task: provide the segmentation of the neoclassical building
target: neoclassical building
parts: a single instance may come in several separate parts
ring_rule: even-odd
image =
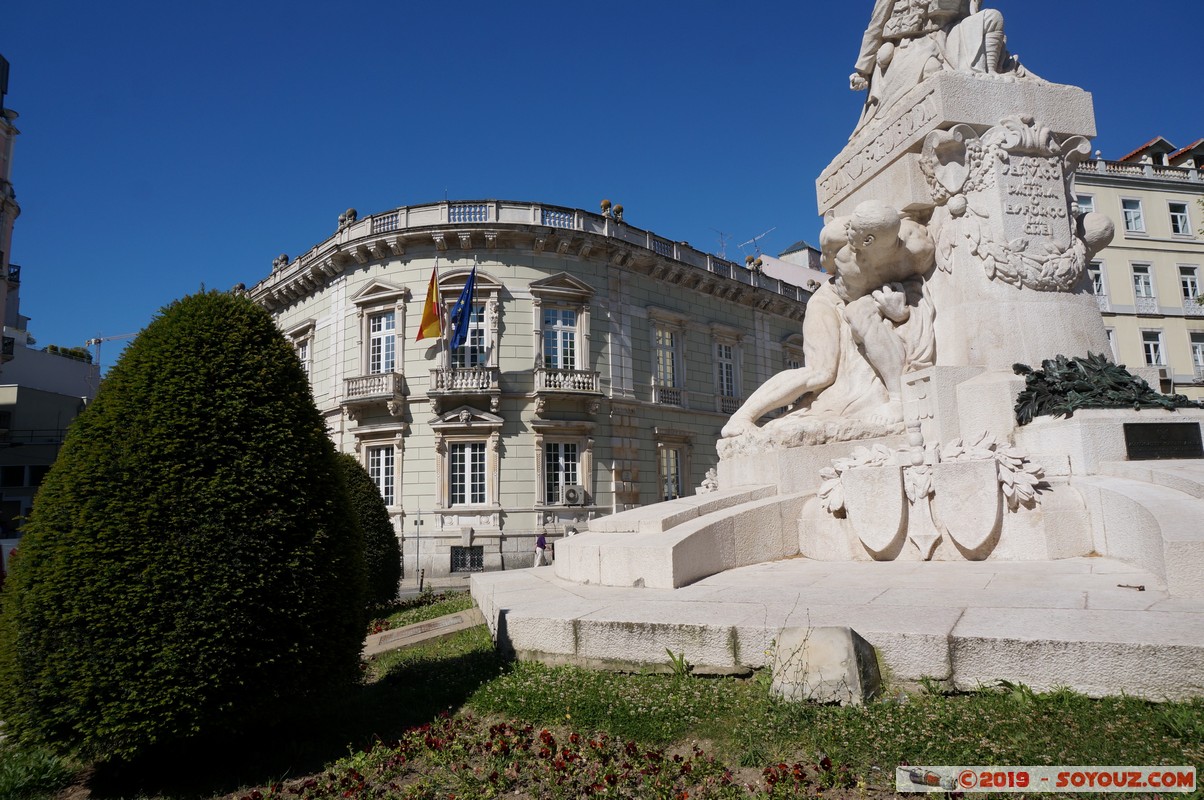
[[[298,258],[277,257],[271,274],[247,292],[269,310],[295,347],[338,449],[357,454],[381,490],[401,540],[406,577],[531,566],[538,533],[557,535],[594,517],[695,492],[717,460],[715,445],[721,425],[755,387],[783,367],[801,364],[801,323],[809,291],[627,224],[619,207],[600,214],[536,203],[487,200],[402,207],[360,219],[353,210],[341,215],[335,233]],[[465,344],[450,350],[448,324],[439,338],[416,340],[432,274],[438,275],[438,304],[450,309],[475,268],[476,276]]]
[[[1163,391],[1173,391],[1197,400],[1204,399],[1204,307],[1197,300],[1204,292],[1204,207],[1204,139],[1179,148],[1159,136],[1115,162],[1099,158],[1081,163],[1074,177],[1079,207],[1105,213],[1116,222],[1115,240],[1089,265],[1093,284],[1116,360],[1130,367],[1156,369]]]

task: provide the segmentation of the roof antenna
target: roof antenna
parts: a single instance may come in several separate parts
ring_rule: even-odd
[[[711,228],[711,230],[718,234],[720,247],[716,254],[720,258],[726,260],[726,248],[727,240],[731,238],[731,235],[717,229]]]
[[[754,245],[754,255],[758,256],[761,255],[761,250],[759,245],[759,241],[770,233],[776,230],[776,226],[743,243],[738,245],[743,253],[744,248],[750,245]]]

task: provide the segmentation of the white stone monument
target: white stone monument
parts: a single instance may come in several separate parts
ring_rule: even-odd
[[[850,85],[868,96],[849,143],[818,178],[822,259],[832,279],[813,294],[803,325],[805,364],[767,380],[724,425],[717,478],[696,495],[592,521],[589,531],[562,543],[553,570],[526,577],[474,575],[473,590],[501,643],[523,657],[606,666],[656,663],[667,650],[717,672],[769,666],[783,695],[854,684],[847,676],[865,667],[865,647],[787,660],[770,643],[846,626],[860,634],[828,633],[826,641],[868,641],[900,680],[934,676],[963,689],[997,677],[1100,694],[1123,691],[1159,698],[1204,693],[1204,462],[1199,453],[1204,410],[1079,410],[1066,420],[1045,416],[1019,426],[1015,400],[1027,383],[1012,366],[1110,351],[1085,270],[1091,258],[1114,234],[1109,219],[1079,210],[1074,200],[1073,174],[1096,131],[1090,94],[1033,76],[1008,52],[1003,17],[977,0],[876,0]]]

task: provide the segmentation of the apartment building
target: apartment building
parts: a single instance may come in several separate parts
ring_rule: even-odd
[[[1103,159],[1097,151],[1096,159],[1082,163],[1074,177],[1079,208],[1106,213],[1116,223],[1116,236],[1111,244],[1088,267],[1116,360],[1131,367],[1157,368],[1163,391],[1173,391],[1197,400],[1204,399],[1204,307],[1198,300],[1204,292],[1204,208],[1199,204],[1204,195],[1204,139],[1179,148],[1159,136],[1116,161]]]

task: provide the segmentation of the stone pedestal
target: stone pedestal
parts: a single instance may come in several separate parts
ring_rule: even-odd
[[[1027,114],[1042,120],[1057,136],[1096,136],[1092,95],[1077,87],[997,75],[946,72],[933,77],[904,95],[888,114],[857,133],[816,180],[817,196],[821,214],[841,215],[850,213],[859,203],[870,198],[885,201],[905,212],[921,212],[934,206],[919,160],[925,137],[933,131],[948,129],[958,124],[968,124],[983,132],[1010,115]]]

